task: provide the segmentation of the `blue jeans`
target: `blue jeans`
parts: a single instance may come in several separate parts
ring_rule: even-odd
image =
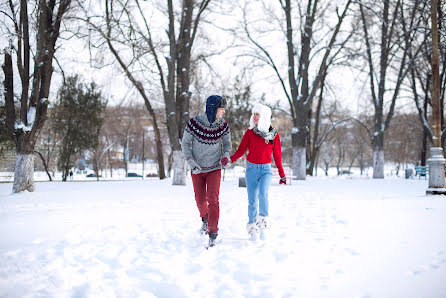
[[[249,223],[254,223],[257,215],[257,209],[259,209],[259,216],[268,216],[268,193],[272,177],[271,164],[255,164],[248,162],[246,170],[246,183],[248,195],[248,211]]]

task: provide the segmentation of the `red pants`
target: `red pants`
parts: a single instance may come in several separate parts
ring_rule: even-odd
[[[198,209],[202,218],[208,218],[208,233],[218,232],[219,210],[219,194],[221,174],[221,169],[206,173],[195,174],[191,174],[195,194],[195,198]]]

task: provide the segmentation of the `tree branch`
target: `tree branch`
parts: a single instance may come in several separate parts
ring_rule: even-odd
[[[248,38],[261,52],[263,52],[267,59],[272,64],[270,64],[275,72],[281,84],[283,90],[290,105],[291,114],[292,114],[294,119],[294,110],[292,100],[286,88],[285,84],[273,59],[267,50],[265,49],[258,43],[252,38],[249,32],[248,26],[246,22],[246,16],[244,16],[244,28]]]

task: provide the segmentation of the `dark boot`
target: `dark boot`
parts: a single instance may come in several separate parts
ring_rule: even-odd
[[[209,235],[209,243],[208,247],[213,247],[215,244],[216,239],[218,235],[219,234],[215,232],[211,232]]]
[[[200,230],[200,234],[202,234],[203,235],[208,233],[208,220],[206,218],[202,218],[202,225]]]

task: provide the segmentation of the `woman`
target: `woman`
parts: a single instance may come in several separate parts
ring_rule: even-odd
[[[265,230],[267,227],[268,205],[268,192],[271,181],[272,174],[271,167],[271,153],[273,154],[274,160],[280,176],[280,184],[286,184],[286,179],[282,165],[280,137],[277,129],[271,126],[271,109],[263,104],[256,104],[253,109],[250,121],[250,127],[245,133],[237,150],[231,157],[231,164],[240,158],[248,148],[246,175],[246,183],[248,195],[248,219],[247,230],[252,240],[256,240],[259,232],[262,240],[266,238]]]

